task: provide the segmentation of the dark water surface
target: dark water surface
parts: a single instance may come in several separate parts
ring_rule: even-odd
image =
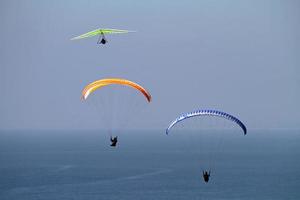
[[[108,136],[94,131],[71,132],[20,131],[1,131],[0,136],[0,200],[69,199],[83,199],[87,200],[100,199],[108,200],[113,199],[122,199],[126,200],[139,199],[143,200],[178,199],[283,199],[300,199],[300,131],[250,131],[247,136],[238,137],[230,134],[222,139],[223,144],[219,152],[215,154],[212,176],[208,184],[204,183],[201,176],[201,163],[210,159],[206,154],[204,145],[200,153],[198,148],[186,147],[181,137],[170,137],[159,131],[148,132],[144,131],[125,133],[119,136],[120,144],[119,148],[113,149],[108,146]],[[203,140],[204,136],[198,140]]]

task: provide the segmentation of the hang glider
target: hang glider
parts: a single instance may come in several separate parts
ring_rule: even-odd
[[[136,32],[134,31],[123,30],[115,29],[97,29],[92,31],[91,31],[75,37],[71,38],[71,40],[75,40],[82,39],[90,37],[97,36],[99,35],[99,38],[97,44],[106,44],[107,42],[106,38],[105,37],[106,34],[118,34],[125,33]]]

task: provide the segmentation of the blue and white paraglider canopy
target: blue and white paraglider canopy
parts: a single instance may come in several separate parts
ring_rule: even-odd
[[[196,111],[183,114],[178,117],[173,121],[170,124],[166,130],[166,134],[168,134],[172,127],[176,125],[178,123],[186,119],[194,117],[207,116],[212,116],[221,117],[234,122],[243,130],[244,135],[248,134],[247,133],[247,129],[245,125],[237,118],[231,115],[221,111],[213,110],[198,110]]]

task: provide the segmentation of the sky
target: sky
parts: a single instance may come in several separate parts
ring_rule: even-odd
[[[247,125],[248,129],[300,129],[300,68],[300,15],[299,11],[300,3],[296,0],[245,0],[241,1],[231,0],[187,0],[183,1],[171,0],[160,1],[118,0],[113,1],[85,0],[55,0],[51,1],[29,0],[25,1],[11,0],[1,0],[0,5],[0,89],[2,93],[0,101],[0,130],[15,129],[77,130],[101,128],[95,114],[80,100],[81,91],[85,85],[95,80],[107,77],[121,77],[135,81],[149,90],[153,99],[146,114],[135,124],[136,128],[147,129],[165,129],[169,123],[180,114],[197,109],[219,109],[237,116]],[[104,46],[96,45],[97,37],[73,42],[70,38],[101,27],[132,30],[137,32],[124,35],[107,36],[108,44]]]

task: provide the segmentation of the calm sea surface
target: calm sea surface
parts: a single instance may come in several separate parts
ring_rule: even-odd
[[[43,199],[52,200],[56,199],[113,200],[136,200],[184,199],[188,200],[199,199],[300,199],[300,131],[250,131],[247,136],[228,134],[222,138],[222,145],[217,147],[213,157],[205,150],[212,149],[206,143],[206,136],[197,137],[193,136],[192,142],[186,141],[183,136],[177,137],[166,136],[163,131],[153,131],[127,132],[119,135],[119,146],[113,150],[109,145],[108,135],[95,131],[70,131],[66,132],[52,131],[1,131],[0,136],[0,200],[28,200]],[[205,164],[213,161],[213,168],[210,182],[206,184],[202,179],[202,163]]]

